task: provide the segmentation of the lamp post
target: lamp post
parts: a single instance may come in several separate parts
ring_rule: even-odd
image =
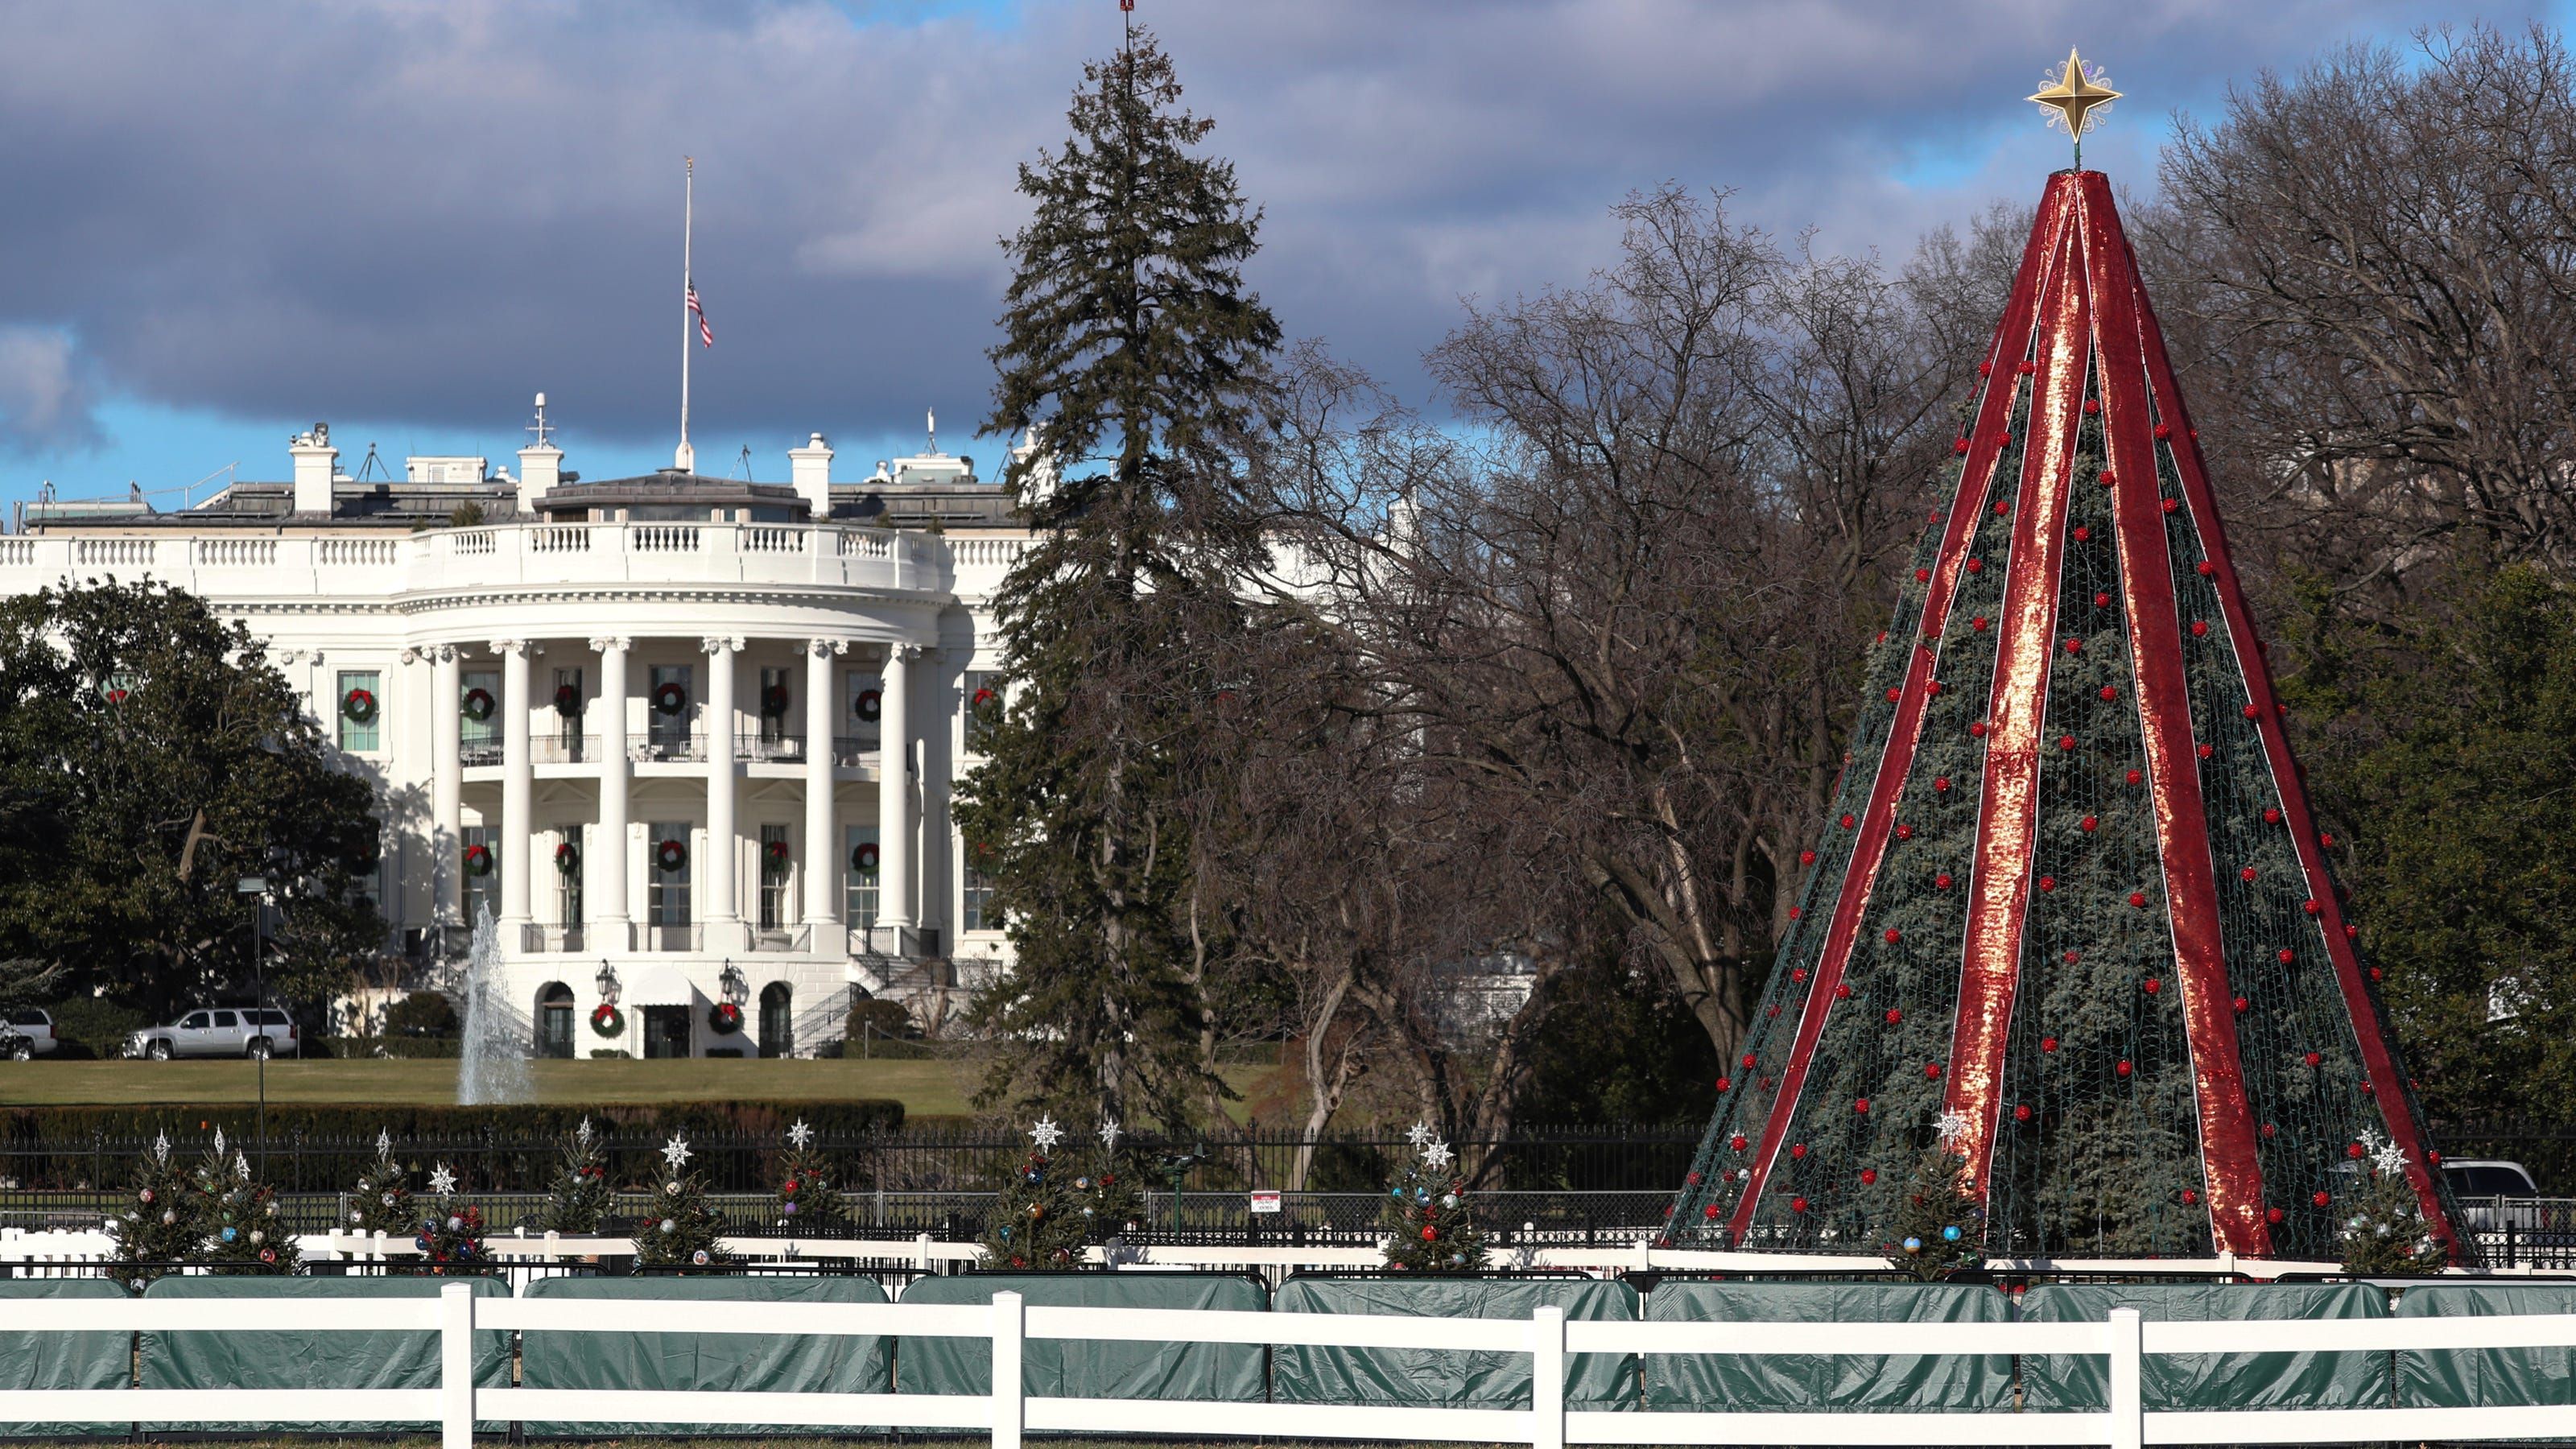
[[[253,920],[251,963],[253,967],[255,987],[255,1040],[261,1039],[267,1029],[264,978],[265,911],[270,882],[265,874],[241,877],[236,881],[236,893],[250,898]],[[269,1051],[254,1050],[257,1085],[256,1150],[261,1178],[265,1182],[265,1069]]]

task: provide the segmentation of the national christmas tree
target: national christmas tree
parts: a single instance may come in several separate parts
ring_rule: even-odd
[[[800,1118],[787,1130],[788,1150],[781,1155],[778,1166],[777,1208],[779,1227],[802,1237],[826,1238],[848,1236],[854,1225],[841,1189],[839,1174],[824,1151],[814,1146],[817,1133]]]
[[[1486,1247],[1468,1206],[1468,1192],[1463,1179],[1452,1171],[1455,1154],[1424,1124],[1416,1123],[1408,1135],[1415,1152],[1392,1185],[1381,1215],[1381,1229],[1387,1234],[1386,1263],[1391,1270],[1436,1273],[1470,1273],[1485,1267]]]
[[[703,1267],[723,1260],[720,1241],[725,1226],[708,1205],[703,1181],[685,1167],[691,1153],[683,1137],[675,1134],[661,1151],[666,1167],[635,1235],[638,1263],[650,1267]]]
[[[398,1237],[414,1233],[419,1225],[412,1204],[407,1171],[395,1160],[389,1132],[381,1128],[376,1142],[377,1156],[355,1182],[348,1196],[346,1228],[354,1233],[383,1233]]]
[[[284,1274],[296,1271],[301,1254],[284,1228],[273,1187],[254,1179],[249,1159],[236,1146],[227,1157],[222,1133],[218,1130],[212,1149],[194,1172],[191,1186],[199,1195],[204,1231],[202,1260],[218,1274]]]
[[[539,1230],[568,1235],[595,1235],[613,1206],[615,1193],[609,1178],[603,1140],[585,1115],[573,1131],[563,1134],[558,1143],[558,1159],[549,1188],[549,1201],[539,1219]]]
[[[2454,1242],[2414,1092],[2385,1026],[2375,969],[2362,960],[2285,736],[2281,710],[2215,510],[2209,474],[2103,174],[2075,169],[2052,175],[1926,529],[1900,579],[1895,615],[1876,643],[1844,770],[1741,1054],[1716,1081],[1712,1122],[1671,1212],[1668,1242],[1756,1250],[1880,1254],[1898,1231],[1924,1153],[1953,1152],[1984,1213],[1983,1254],[2336,1258],[2363,1182],[2346,1168],[2348,1145],[2380,1133],[2402,1154],[2401,1177],[2438,1244]],[[2104,92],[2072,60],[2048,97],[2078,132]]]
[[[1043,1117],[1031,1130],[1032,1146],[1020,1168],[999,1192],[981,1244],[981,1266],[988,1268],[1059,1270],[1082,1266],[1090,1237],[1077,1195],[1057,1173],[1051,1156],[1065,1133],[1050,1117]]]
[[[436,1165],[430,1177],[431,1195],[424,1209],[416,1198],[412,1206],[419,1215],[414,1240],[430,1272],[441,1275],[484,1270],[491,1261],[486,1251],[484,1214],[478,1205],[458,1201],[456,1174],[443,1162]]]
[[[171,1270],[171,1265],[197,1257],[204,1235],[199,1207],[201,1200],[184,1169],[174,1161],[167,1135],[161,1135],[137,1162],[126,1203],[106,1217],[106,1228],[117,1240],[116,1258],[130,1287],[138,1290]]]

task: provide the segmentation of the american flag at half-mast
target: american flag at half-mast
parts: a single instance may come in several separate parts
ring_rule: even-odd
[[[696,317],[702,345],[712,348],[713,334],[692,279],[686,285],[686,305],[690,313]]]

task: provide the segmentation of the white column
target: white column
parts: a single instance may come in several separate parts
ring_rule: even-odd
[[[628,742],[628,638],[610,637],[590,640],[602,660],[599,695],[590,707],[598,721],[601,742],[599,826],[586,863],[586,895],[591,904],[595,950],[628,950],[631,920],[628,907],[628,862],[631,766]]]
[[[833,659],[846,649],[846,641],[818,639],[808,642],[806,681],[806,762],[803,869],[806,924],[809,929],[809,950],[839,955],[845,944],[839,937],[840,855],[834,805],[834,726],[839,714],[833,683]]]
[[[461,665],[458,647],[442,644],[430,649],[434,672],[432,702],[432,793],[433,803],[432,858],[433,921],[443,925],[461,921],[461,847]]]
[[[706,748],[707,842],[701,917],[708,927],[703,948],[714,952],[739,950],[739,903],[736,892],[736,796],[734,659],[742,640],[709,638],[702,643],[711,663],[703,726]]]
[[[530,854],[534,847],[532,824],[533,779],[531,753],[529,644],[524,640],[495,641],[492,647],[502,658],[503,670],[504,765],[501,832],[497,843],[502,877],[499,923],[503,928],[503,948],[514,952],[519,947],[518,937],[509,930],[530,922]]]
[[[879,786],[879,923],[895,929],[894,953],[901,954],[901,936],[915,925],[912,897],[914,817],[909,768],[913,732],[908,711],[908,682],[911,660],[921,652],[913,645],[894,645],[889,648],[881,686],[881,770]]]

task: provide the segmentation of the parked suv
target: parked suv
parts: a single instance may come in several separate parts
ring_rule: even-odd
[[[127,1056],[164,1060],[180,1057],[233,1056],[259,1058],[278,1054],[299,1056],[298,1029],[280,1009],[202,1009],[189,1012],[173,1025],[145,1028],[128,1037]]]
[[[26,1061],[35,1056],[53,1053],[58,1045],[49,1013],[40,1009],[21,1009],[9,1013],[0,1020],[0,1060]]]

